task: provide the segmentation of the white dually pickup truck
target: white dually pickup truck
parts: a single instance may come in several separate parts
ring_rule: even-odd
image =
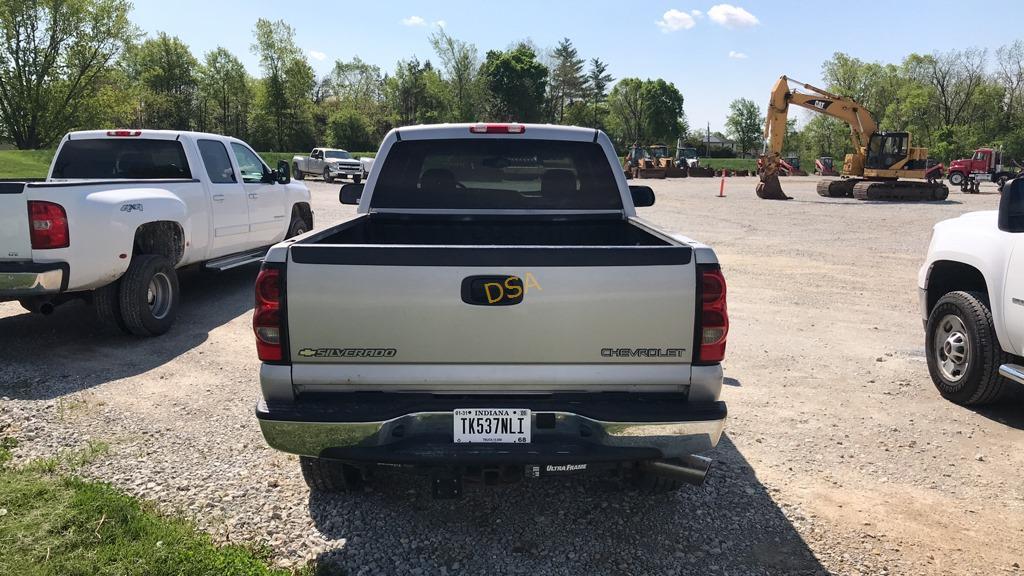
[[[367,182],[342,186],[340,202],[359,205],[356,216],[335,226],[275,245],[268,253],[257,281],[254,319],[262,393],[256,414],[268,445],[299,456],[306,482],[315,490],[357,490],[377,466],[403,466],[432,473],[435,497],[459,496],[464,478],[500,483],[528,477],[589,472],[616,473],[654,491],[702,482],[711,461],[698,455],[718,444],[727,410],[720,398],[728,324],[725,281],[711,247],[661,231],[637,217],[635,207],[654,204],[654,192],[647,186],[628,186],[607,135],[594,129],[516,124],[464,124],[398,128],[385,137]]]
[[[354,158],[346,150],[327,148],[314,148],[308,156],[294,156],[292,160],[292,170],[296,179],[302,180],[308,175],[320,175],[326,183],[333,183],[336,178],[350,177],[356,183],[360,182],[365,172],[362,160]]]
[[[920,300],[925,321],[927,362],[932,380],[943,397],[964,406],[993,402],[1021,391],[1020,385],[1024,385],[1024,240],[1024,177],[1010,182],[1003,193],[998,211],[975,212],[940,222],[935,227],[926,260],[919,273]]]
[[[262,259],[268,246],[310,230],[313,224],[309,192],[303,184],[291,183],[287,162],[272,171],[248,145],[234,138],[202,133],[144,130],[70,132],[60,143],[45,181],[0,181],[0,301],[19,300],[27,310],[49,314],[57,304],[81,296],[91,300],[100,318],[135,335],[157,335],[166,332],[174,321],[179,299],[176,269],[199,262],[212,269],[226,269]]]

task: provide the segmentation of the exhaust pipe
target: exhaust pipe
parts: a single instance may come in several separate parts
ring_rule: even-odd
[[[36,297],[34,298],[21,299],[19,304],[28,311],[32,313],[36,313],[48,316],[54,312],[55,306],[54,302],[50,298]]]
[[[682,481],[699,487],[703,485],[712,461],[708,458],[695,455],[689,455],[680,459],[671,461],[647,461],[640,464],[640,468],[646,472],[663,477]]]

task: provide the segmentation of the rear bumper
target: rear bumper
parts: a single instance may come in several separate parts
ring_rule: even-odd
[[[66,290],[69,273],[69,266],[65,263],[50,263],[42,264],[30,262],[0,262],[0,300],[16,299],[57,293]]]
[[[621,462],[676,458],[704,452],[716,446],[723,430],[727,412],[725,402],[688,402],[684,395],[611,393],[504,396],[435,396],[430,394],[352,393],[305,398],[297,403],[269,404],[260,401],[256,411],[264,437],[271,447],[290,453],[358,462],[430,466]],[[455,444],[453,440],[453,409],[454,408],[529,408],[532,412],[532,438],[530,444]]]
[[[1000,366],[999,371],[1000,375],[1016,383],[1024,385],[1024,366],[1017,365],[1008,363]]]

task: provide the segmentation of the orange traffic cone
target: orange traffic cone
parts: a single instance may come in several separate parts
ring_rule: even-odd
[[[720,184],[720,191],[718,197],[722,198],[726,197],[724,193],[725,179],[726,175],[726,171],[727,170],[723,169]]]

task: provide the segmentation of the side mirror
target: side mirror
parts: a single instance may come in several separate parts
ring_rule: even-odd
[[[288,162],[281,159],[277,164],[277,168],[275,172],[277,184],[287,184],[291,182],[290,166]]]
[[[363,190],[364,184],[347,183],[341,187],[339,195],[339,200],[341,204],[354,205],[358,205]]]
[[[632,198],[635,207],[648,207],[654,205],[655,201],[655,195],[653,189],[648,186],[632,185],[629,188]]]
[[[1004,185],[998,213],[998,226],[1000,230],[1012,233],[1024,233],[1024,177],[1018,177]]]

